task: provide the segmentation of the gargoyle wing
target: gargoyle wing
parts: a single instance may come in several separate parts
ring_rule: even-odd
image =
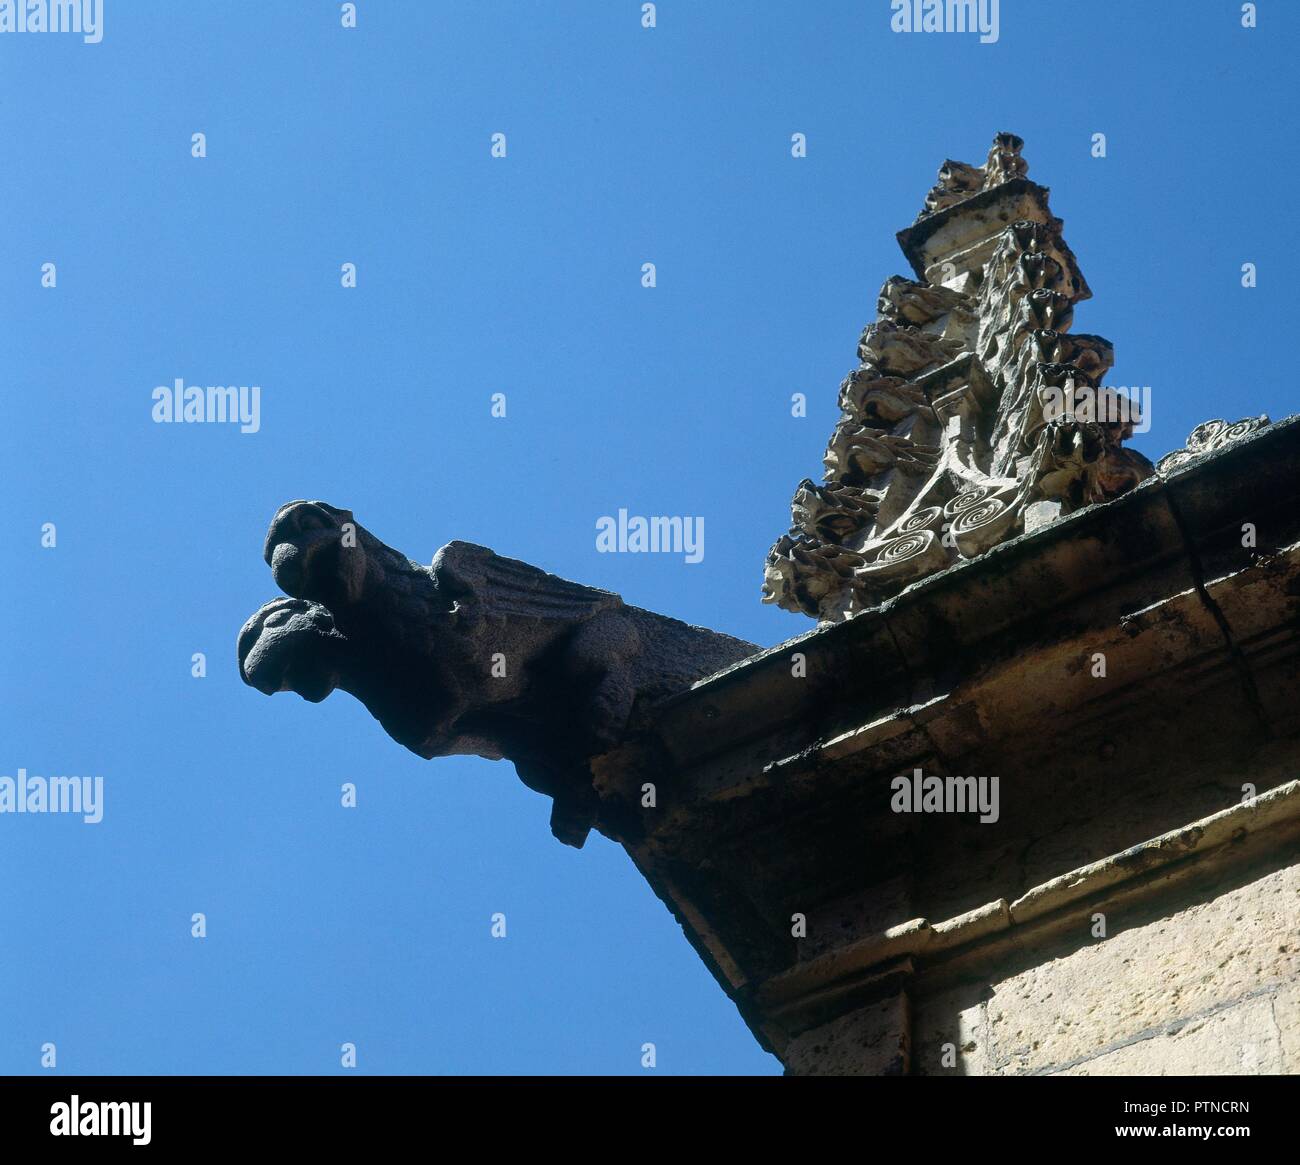
[[[441,595],[458,602],[465,612],[487,619],[530,620],[560,624],[584,622],[599,612],[623,607],[623,601],[617,594],[573,582],[548,573],[524,562],[500,556],[489,548],[461,541],[453,541],[442,547],[434,556],[431,569]]]

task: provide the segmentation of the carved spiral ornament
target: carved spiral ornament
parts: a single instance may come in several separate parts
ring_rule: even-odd
[[[954,534],[961,534],[975,530],[993,521],[1006,509],[1005,502],[995,498],[991,498],[964,507],[954,516],[951,529]]]
[[[1189,436],[1187,444],[1189,449],[1211,449],[1229,427],[1226,421],[1220,420],[1212,420],[1203,423],[1195,428]],[[1239,420],[1233,428],[1247,423]]]
[[[971,485],[963,488],[960,492],[947,502],[942,511],[945,517],[953,518],[965,511],[980,504],[992,491],[991,487],[983,485]]]
[[[1256,417],[1247,417],[1231,423],[1221,419],[1208,420],[1193,429],[1184,448],[1171,452],[1157,462],[1156,468],[1158,472],[1167,473],[1204,454],[1216,451],[1233,442],[1255,433],[1270,423],[1266,414]]]
[[[938,505],[921,509],[912,514],[898,526],[898,533],[904,535],[927,529],[933,523],[941,517],[943,512]]]
[[[875,562],[881,564],[902,562],[924,553],[935,537],[929,530],[916,533],[902,535],[883,543],[876,555]]]
[[[1258,430],[1262,425],[1259,418],[1248,418],[1236,422],[1230,425],[1219,435],[1218,442],[1223,444],[1240,439]]]

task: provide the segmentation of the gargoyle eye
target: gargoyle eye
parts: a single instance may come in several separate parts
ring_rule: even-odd
[[[292,616],[292,612],[286,609],[282,609],[272,613],[264,622],[264,626],[269,627],[276,627],[288,621]]]

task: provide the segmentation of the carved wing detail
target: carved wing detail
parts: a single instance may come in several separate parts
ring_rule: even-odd
[[[519,619],[579,623],[601,611],[624,606],[618,594],[565,580],[524,562],[501,556],[486,547],[462,541],[453,541],[438,549],[430,567],[441,594],[478,616],[490,619]]]

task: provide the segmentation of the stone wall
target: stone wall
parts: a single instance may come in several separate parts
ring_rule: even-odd
[[[1150,1075],[1300,1073],[1300,867],[1291,865],[1263,872],[1256,868],[1241,885],[1223,885],[1219,894],[1198,902],[1203,886],[1179,904],[1168,903],[1107,916],[1109,936],[1072,950],[1059,950],[1024,968],[1009,964],[981,981],[952,988],[917,1004],[911,1065],[915,1074],[999,1075],[1010,1074]]]

